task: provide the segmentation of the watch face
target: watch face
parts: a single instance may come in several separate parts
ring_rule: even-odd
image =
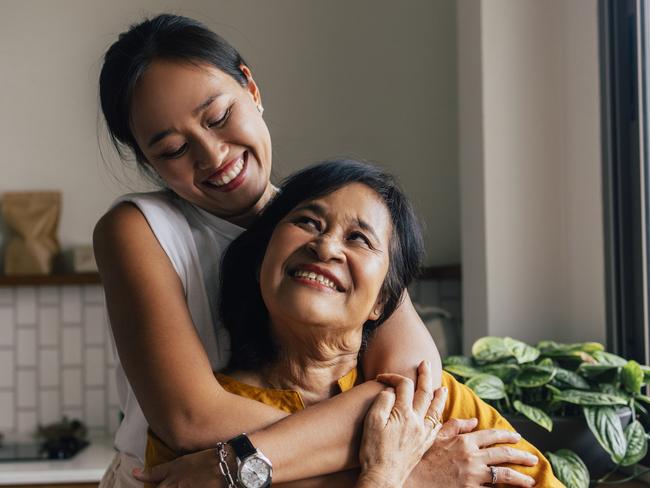
[[[252,456],[244,461],[240,469],[240,481],[245,488],[260,488],[265,487],[270,478],[271,472],[271,466],[265,461],[256,456]]]

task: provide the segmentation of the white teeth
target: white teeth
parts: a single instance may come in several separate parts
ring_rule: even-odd
[[[216,186],[223,186],[227,184],[237,177],[241,172],[244,166],[244,162],[243,159],[239,159],[227,173],[214,180],[211,180],[210,183]]]
[[[294,276],[307,279],[309,280],[316,281],[330,288],[336,290],[336,286],[333,281],[329,279],[322,275],[307,271],[299,270],[294,273]]]

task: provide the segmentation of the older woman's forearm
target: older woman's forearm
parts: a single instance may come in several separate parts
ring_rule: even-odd
[[[358,451],[365,415],[376,396],[386,386],[374,381],[369,381],[350,390],[299,412],[255,433],[250,436],[253,444],[264,452],[272,461],[274,472],[274,482],[284,482],[309,478],[345,470],[358,466]]]
[[[382,373],[397,373],[415,380],[417,368],[421,361],[429,360],[431,365],[435,388],[439,387],[441,383],[441,360],[436,346],[431,336],[422,322],[413,305],[407,292],[402,302],[395,312],[376,331],[370,341],[367,351],[363,354],[362,361],[363,372],[366,378],[373,378]]]

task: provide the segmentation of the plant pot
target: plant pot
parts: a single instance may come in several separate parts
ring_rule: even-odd
[[[570,449],[580,456],[589,470],[591,479],[600,477],[612,470],[615,466],[609,455],[600,445],[589,428],[584,417],[585,416],[553,417],[553,431],[549,432],[523,416],[505,416],[511,425],[528,441],[534,445],[543,453],[564,448]],[[623,427],[627,426],[631,419],[631,412],[629,408],[618,409],[618,416]]]

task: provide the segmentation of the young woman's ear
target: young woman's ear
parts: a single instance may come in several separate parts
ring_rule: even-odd
[[[261,99],[261,95],[258,87],[252,76],[250,69],[245,65],[243,64],[239,66],[241,71],[247,79],[247,86],[245,87],[252,97],[260,113],[263,113],[263,108]]]

